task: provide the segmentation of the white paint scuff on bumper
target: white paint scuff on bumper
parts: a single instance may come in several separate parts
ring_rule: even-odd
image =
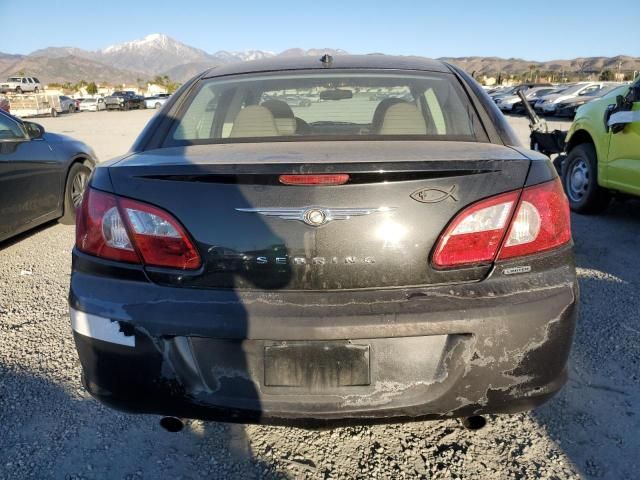
[[[70,308],[69,308],[72,329],[79,334],[95,339],[126,346],[135,347],[135,336],[131,335],[128,336],[121,332],[119,323],[108,318],[98,316],[90,314]]]

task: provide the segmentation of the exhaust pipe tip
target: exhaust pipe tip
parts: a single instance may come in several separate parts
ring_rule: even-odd
[[[169,432],[174,433],[180,432],[184,427],[183,421],[180,418],[168,416],[164,417],[160,420],[160,424],[162,428]]]
[[[461,418],[461,422],[464,427],[469,430],[479,430],[483,428],[486,424],[486,417],[478,415],[472,416]]]

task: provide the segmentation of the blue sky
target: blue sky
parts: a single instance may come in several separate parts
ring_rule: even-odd
[[[121,1],[68,0],[63,2],[31,0],[27,9],[22,1],[0,0],[0,52],[25,53],[48,46],[73,46],[89,49],[99,49],[111,44],[141,38],[150,33],[165,33],[178,40],[212,53],[218,50],[262,49],[278,52],[287,48],[342,48],[353,53],[381,52],[392,54],[413,54],[431,57],[450,56],[484,56],[517,57],[534,60],[566,59],[581,56],[610,56],[620,54],[640,56],[640,9],[636,0],[602,1],[538,1],[532,6],[519,0],[473,2],[416,0],[385,2],[384,6],[374,2],[321,0],[316,2],[296,1],[186,1],[166,3],[145,0]]]

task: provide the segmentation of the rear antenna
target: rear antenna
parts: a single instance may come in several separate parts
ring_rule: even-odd
[[[330,67],[333,62],[333,58],[332,56],[328,54],[324,54],[320,59],[324,67]]]

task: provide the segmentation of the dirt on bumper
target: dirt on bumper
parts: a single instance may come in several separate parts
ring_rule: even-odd
[[[338,292],[327,301],[327,293],[283,293],[181,291],[178,299],[169,294],[176,289],[132,282],[128,285],[76,271],[72,280],[70,308],[104,317],[117,324],[121,335],[134,338],[133,346],[118,345],[74,332],[83,369],[85,386],[93,396],[114,407],[130,411],[227,421],[315,426],[381,422],[521,411],[535,407],[556,393],[566,381],[566,366],[577,314],[577,288],[573,266],[560,259],[539,259],[547,268],[512,277],[503,273],[514,265],[499,265],[488,280],[470,285],[364,291]],[[361,370],[349,368],[346,376],[329,369],[305,368],[303,353],[299,364],[271,367],[264,354],[270,349],[297,346],[345,353],[351,346],[367,348],[366,360],[370,375],[364,382]],[[268,368],[276,368],[275,381],[270,380]]]

